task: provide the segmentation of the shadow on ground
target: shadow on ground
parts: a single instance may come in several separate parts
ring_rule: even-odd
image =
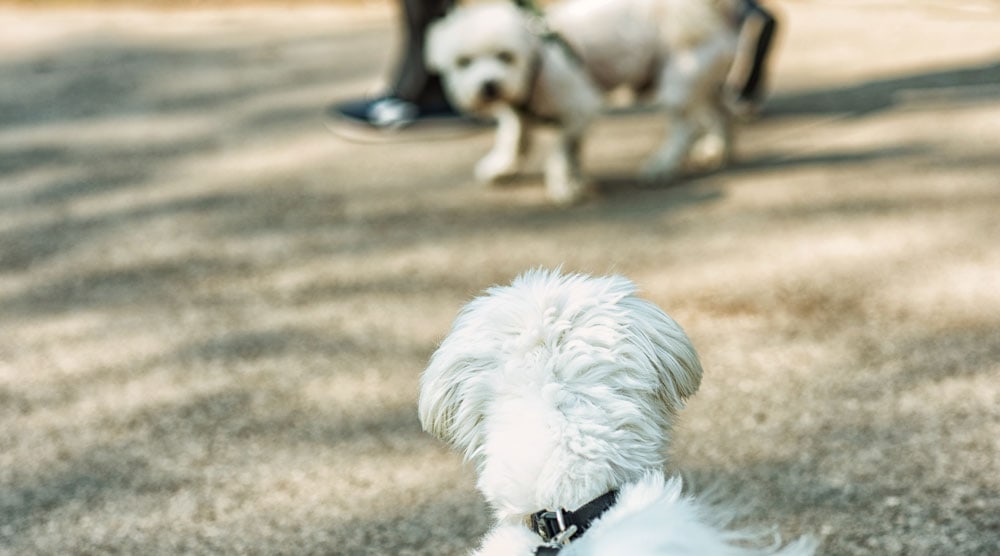
[[[27,553],[105,552],[459,554],[474,543],[489,521],[468,468],[420,430],[414,413],[418,374],[461,304],[481,289],[537,265],[628,274],[686,325],[713,368],[704,392],[685,415],[675,461],[697,484],[719,484],[725,494],[755,500],[754,523],[779,523],[786,534],[818,533],[831,553],[980,554],[995,546],[997,530],[998,339],[996,222],[1000,160],[983,154],[996,135],[962,136],[959,110],[994,118],[1000,99],[1000,65],[982,61],[808,92],[777,91],[760,126],[749,126],[749,156],[732,169],[653,189],[638,189],[627,171],[642,153],[618,139],[656,140],[656,128],[613,124],[593,148],[599,198],[567,211],[546,205],[535,177],[487,192],[470,185],[469,168],[490,143],[488,135],[432,144],[356,145],[330,136],[321,120],[329,101],[360,89],[382,63],[386,24],[350,28],[327,13],[336,32],[275,26],[256,17],[223,22],[172,39],[147,21],[129,34],[115,27],[7,52],[0,57],[0,426],[0,551]],[[868,127],[906,116],[948,119],[938,137],[918,125],[907,141],[873,141]],[[843,115],[858,140],[829,145],[816,117]],[[783,152],[788,136],[811,146]]]

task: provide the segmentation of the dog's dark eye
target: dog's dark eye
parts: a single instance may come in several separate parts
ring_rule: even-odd
[[[512,52],[508,51],[501,51],[496,54],[498,60],[504,64],[508,65],[512,64],[515,60],[515,56]]]
[[[455,64],[458,68],[465,68],[470,65],[472,61],[470,57],[466,56],[461,56],[456,59]]]

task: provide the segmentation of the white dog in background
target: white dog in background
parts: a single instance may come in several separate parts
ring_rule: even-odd
[[[786,556],[813,554],[816,544],[807,537],[785,547],[747,548],[755,536],[725,528],[729,513],[682,494],[680,478],[666,478],[664,471],[673,418],[699,386],[702,372],[695,350],[679,325],[653,304],[635,296],[635,286],[624,277],[592,277],[534,270],[516,279],[510,287],[495,287],[466,305],[421,378],[419,413],[424,429],[454,446],[476,465],[479,489],[495,511],[497,523],[475,554],[482,556],[574,555],[707,556],[780,554]]]
[[[544,21],[507,2],[461,6],[430,28],[426,55],[428,66],[443,74],[447,92],[460,109],[497,118],[498,126],[494,148],[476,167],[476,178],[488,182],[518,172],[521,158],[528,148],[528,127],[539,122],[555,125],[561,133],[559,143],[546,161],[545,178],[548,197],[559,203],[577,202],[586,190],[578,162],[581,141],[589,124],[602,109],[607,91],[625,87],[667,112],[671,120],[667,138],[646,163],[641,175],[647,181],[666,181],[676,176],[691,157],[701,166],[722,166],[732,151],[731,115],[722,102],[722,87],[737,50],[739,0],[570,0],[552,5]]]

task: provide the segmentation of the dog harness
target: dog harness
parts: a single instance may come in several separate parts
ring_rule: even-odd
[[[587,529],[617,501],[618,490],[612,490],[571,511],[561,508],[555,511],[547,510],[542,510],[530,515],[526,520],[531,529],[539,535],[545,543],[536,547],[534,554],[538,556],[548,556],[557,554],[570,542],[582,536]]]
[[[515,0],[515,4],[524,11],[528,12],[533,32],[546,42],[558,44],[573,61],[577,62],[582,62],[581,58],[564,37],[550,27],[547,22],[543,10],[534,2],[530,0]]]
[[[541,8],[533,0],[515,0],[514,3],[528,14],[531,31],[546,44],[556,44],[570,60],[578,65],[582,65],[582,59],[564,37],[550,27]],[[542,66],[542,53],[537,53],[531,62],[530,77],[530,87],[528,97],[518,105],[514,107],[521,116],[543,125],[557,125],[561,123],[558,116],[554,117],[540,115],[531,109],[532,100]]]
[[[561,122],[557,116],[548,116],[542,115],[536,112],[531,108],[532,100],[534,99],[542,64],[542,55],[539,53],[532,58],[531,63],[528,94],[521,102],[513,106],[514,109],[521,118],[531,121],[536,124],[547,125],[559,125]]]

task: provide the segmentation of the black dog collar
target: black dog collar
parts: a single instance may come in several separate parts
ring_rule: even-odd
[[[612,490],[571,511],[561,508],[555,511],[543,510],[530,515],[529,520],[531,529],[542,537],[546,543],[536,548],[535,556],[544,556],[557,554],[567,543],[581,536],[590,526],[596,520],[616,503],[618,495],[618,490]]]

